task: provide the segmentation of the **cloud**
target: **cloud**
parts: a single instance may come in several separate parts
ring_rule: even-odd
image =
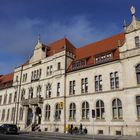
[[[109,24],[106,29],[100,28],[99,30],[98,25],[94,25],[94,23],[92,23],[85,17],[87,16],[76,16],[70,19],[66,21],[65,22],[65,18],[63,21],[50,21],[39,19],[22,18],[17,21],[12,22],[14,21],[4,22],[0,23],[0,47],[1,49],[0,54],[0,58],[3,63],[4,64],[0,63],[0,73],[5,73],[11,71],[9,70],[13,70],[13,66],[17,66],[23,63],[27,60],[32,53],[33,50],[37,39],[37,35],[41,33],[41,38],[42,42],[47,44],[57,40],[64,37],[65,36],[69,39],[74,43],[76,47],[79,47],[103,38],[109,36],[118,30],[117,25],[113,23]]]

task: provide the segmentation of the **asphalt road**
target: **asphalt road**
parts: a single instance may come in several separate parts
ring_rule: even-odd
[[[8,135],[0,134],[0,140],[140,140],[140,137],[126,137],[128,138],[119,136],[115,137],[103,137],[105,136],[98,137],[93,139],[93,137],[76,135],[53,135],[55,134],[49,135],[43,135],[33,134],[35,135],[31,134],[27,134],[13,135]]]

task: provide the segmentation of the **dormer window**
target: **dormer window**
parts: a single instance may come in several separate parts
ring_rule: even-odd
[[[140,41],[139,36],[136,36],[135,39],[135,45],[136,47],[140,47]]]
[[[82,60],[79,60],[73,63],[72,67],[73,71],[75,69],[84,68],[82,67],[86,66],[86,59]]]
[[[112,60],[112,53],[107,53],[109,54],[102,55],[95,58],[96,64],[102,63]]]

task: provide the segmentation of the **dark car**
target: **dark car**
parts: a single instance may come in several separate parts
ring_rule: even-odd
[[[17,134],[18,130],[16,125],[12,124],[2,124],[0,127],[0,133],[7,134]]]

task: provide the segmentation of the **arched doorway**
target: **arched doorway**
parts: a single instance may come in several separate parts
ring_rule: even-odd
[[[29,126],[32,122],[33,116],[33,112],[31,108],[28,108],[28,112],[27,121],[27,126]]]
[[[36,115],[38,119],[37,121],[39,125],[40,123],[41,125],[41,120],[42,114],[41,116],[42,112],[40,107],[37,107],[36,110]]]

